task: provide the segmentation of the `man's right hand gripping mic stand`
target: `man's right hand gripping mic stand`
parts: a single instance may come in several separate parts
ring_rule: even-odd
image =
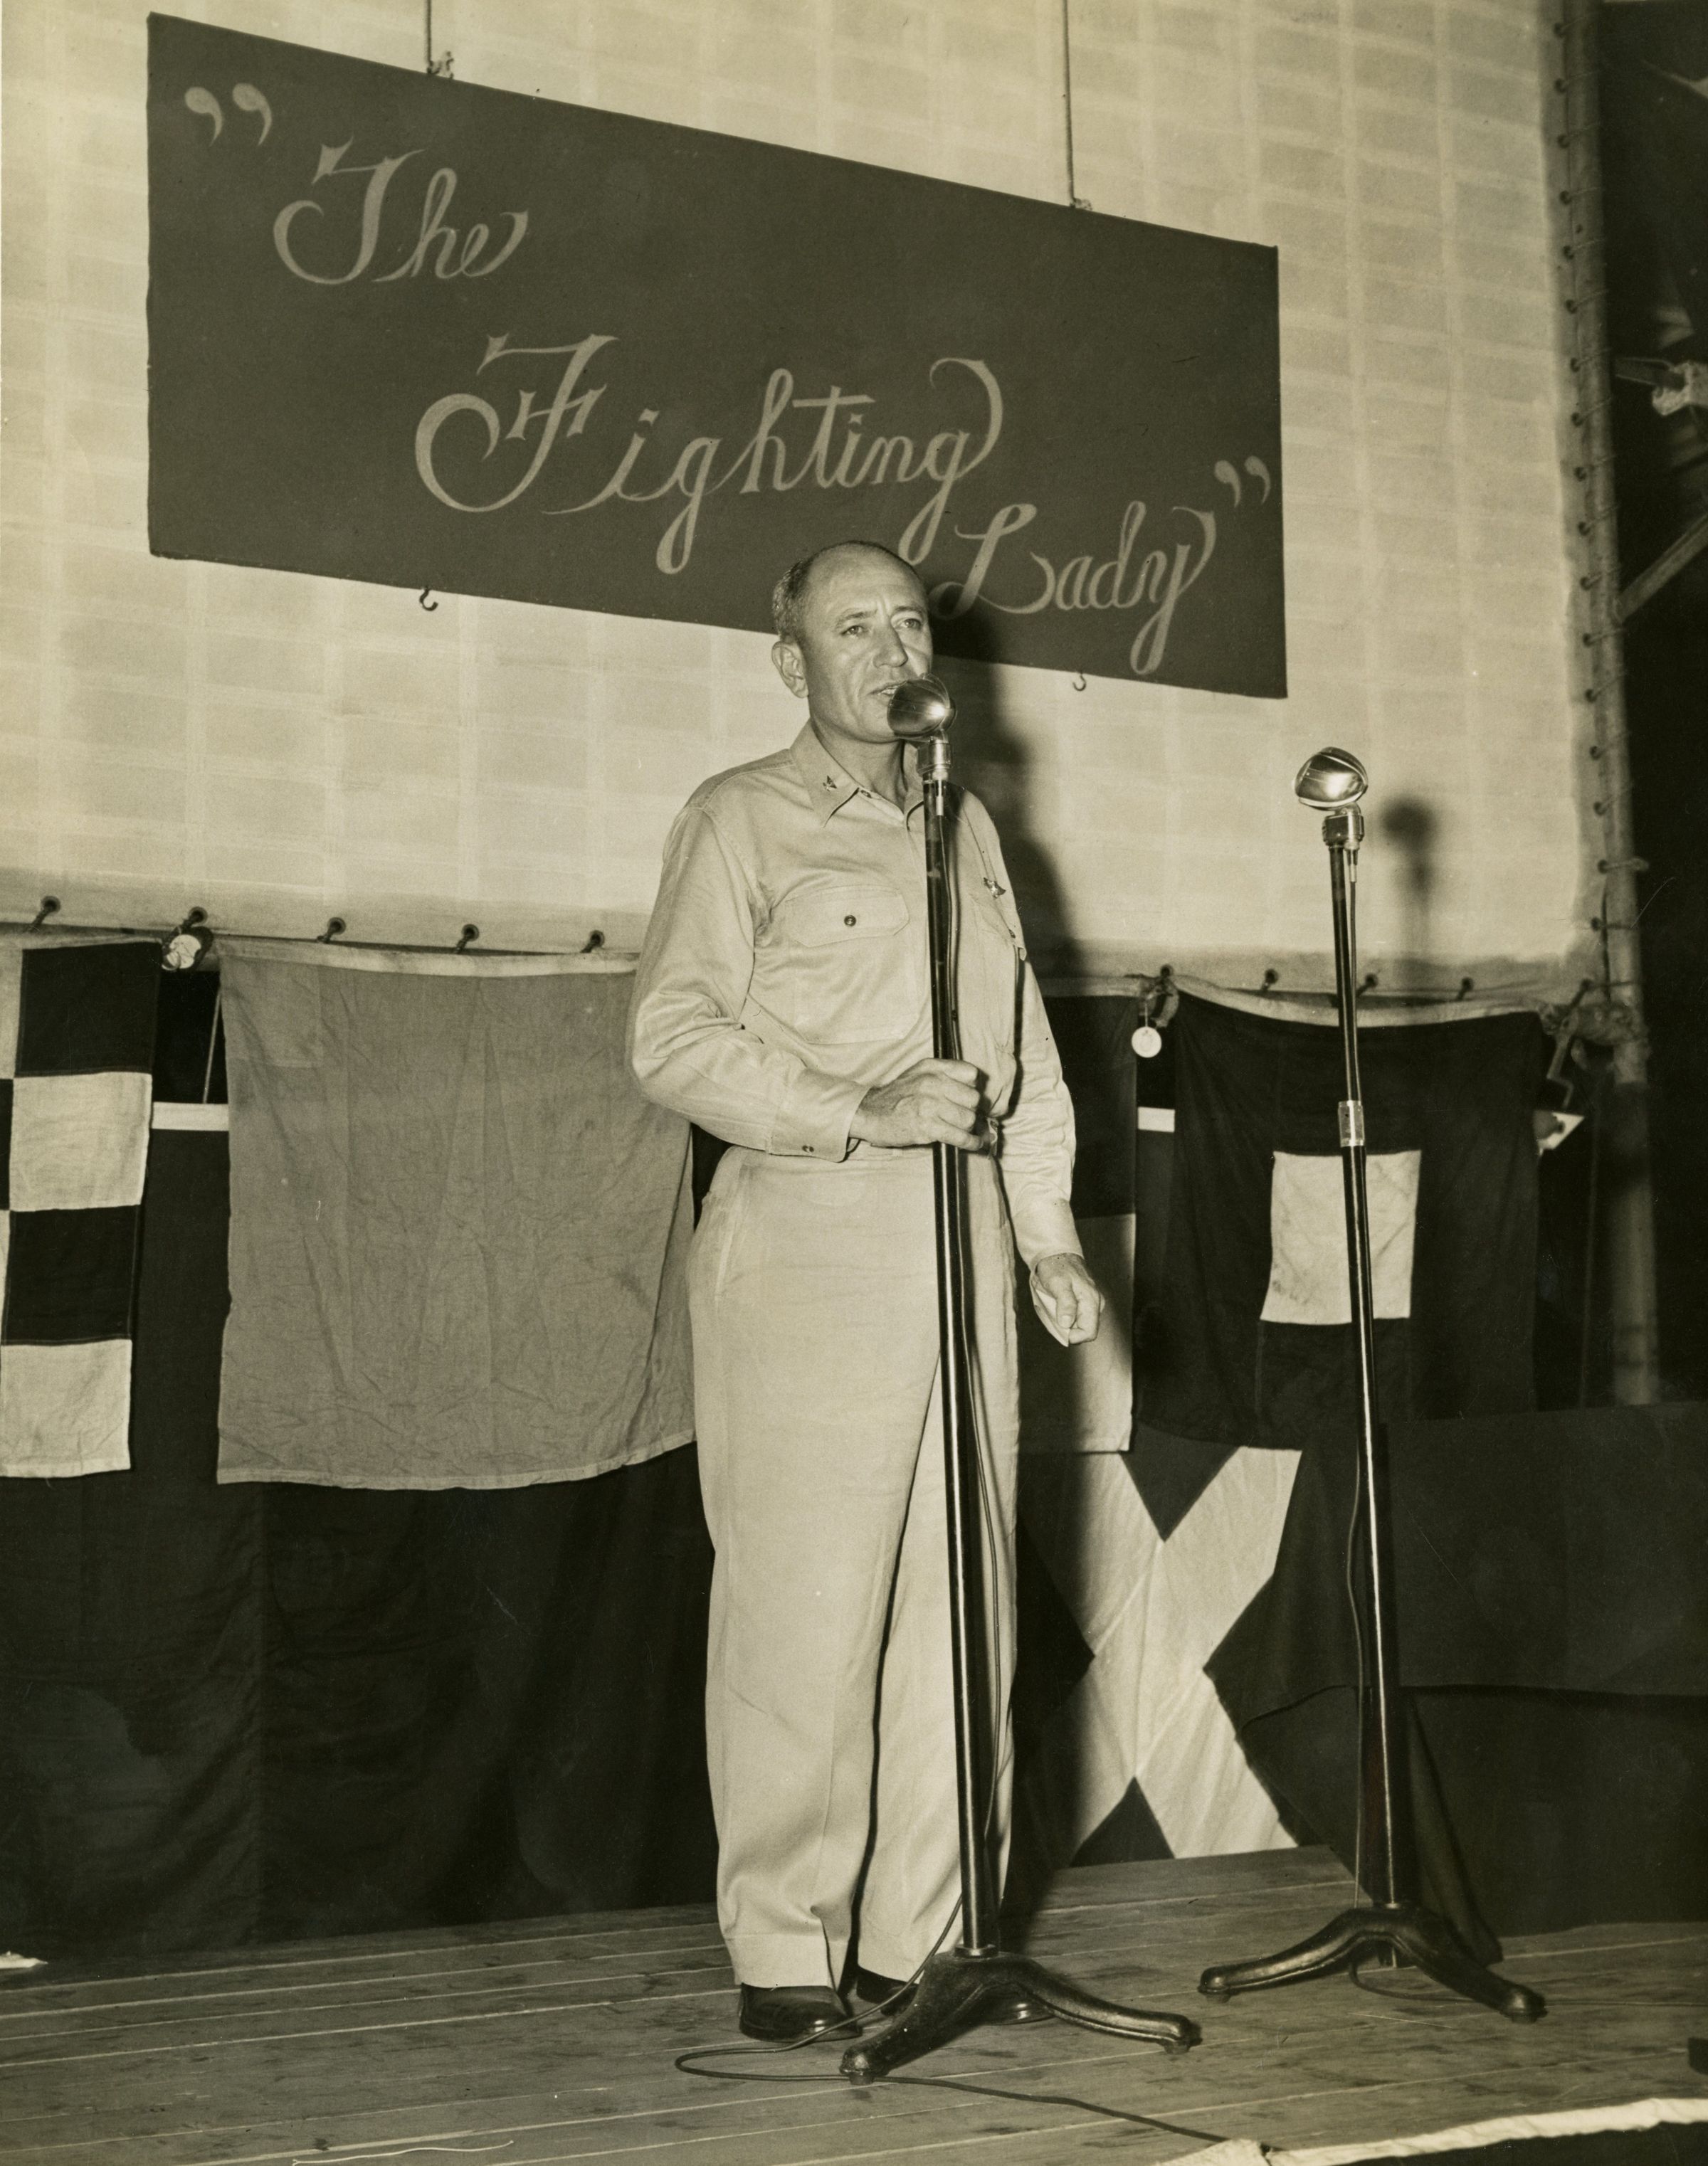
[[[1542,1996],[1494,1973],[1476,1959],[1442,1916],[1415,1899],[1415,1862],[1406,1811],[1386,1481],[1385,1440],[1379,1418],[1365,1133],[1357,1038],[1355,887],[1357,853],[1365,832],[1358,804],[1369,784],[1356,758],[1330,746],[1306,761],[1295,782],[1295,794],[1303,805],[1325,814],[1323,832],[1330,858],[1337,1005],[1346,1084],[1339,1121],[1359,1411],[1359,1459],[1355,1504],[1359,1583],[1354,1599],[1361,1669],[1361,1761],[1357,1852],[1362,1900],[1303,1941],[1266,1957],[1212,1967],[1203,1973],[1199,1991],[1214,1999],[1343,1969],[1407,1961],[1435,1981],[1516,2021],[1534,2021],[1546,2012]]]
[[[903,2011],[848,2049],[840,2068],[851,2082],[867,2083],[984,2023],[1001,2020],[1028,2004],[1088,2029],[1155,2042],[1177,2053],[1198,2042],[1198,2026],[1181,2016],[1134,2011],[1086,1993],[1025,1957],[1001,1949],[998,1921],[999,1889],[986,1830],[998,1710],[991,1706],[981,1535],[976,1421],[971,1391],[964,1240],[965,1170],[960,1152],[939,1142],[933,1146],[943,1436],[945,1461],[951,1646],[961,1880],[960,1938],[956,1947],[929,1956]],[[949,763],[946,732],[955,709],[941,680],[923,676],[899,684],[891,698],[890,725],[898,737],[916,746],[923,786],[933,1056],[960,1059],[954,981],[954,895],[946,839]]]

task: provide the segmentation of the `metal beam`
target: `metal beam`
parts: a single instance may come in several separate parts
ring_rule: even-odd
[[[1624,623],[1708,547],[1708,513],[1705,513],[1684,531],[1653,563],[1627,585],[1618,599],[1617,613],[1620,622]]]
[[[1568,210],[1570,246],[1568,307],[1573,312],[1582,462],[1588,624],[1583,634],[1589,667],[1597,801],[1603,827],[1603,905],[1594,923],[1601,935],[1608,999],[1629,1011],[1631,1033],[1613,1049],[1613,1080],[1603,1140],[1605,1199],[1601,1223],[1612,1343],[1612,1397],[1617,1404],[1649,1404],[1659,1390],[1658,1296],[1637,873],[1637,864],[1626,706],[1615,490],[1603,178],[1600,152],[1599,0],[1563,0],[1561,15]]]

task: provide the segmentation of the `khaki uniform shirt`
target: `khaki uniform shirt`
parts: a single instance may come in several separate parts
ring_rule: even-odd
[[[850,1153],[849,1122],[869,1087],[891,1080],[931,1054],[923,803],[916,780],[906,811],[859,786],[827,753],[809,724],[791,748],[708,779],[689,800],[667,841],[662,884],[639,964],[631,1018],[631,1061],[643,1091],[719,1137],[748,1149],[839,1162]],[[962,1056],[982,1071],[999,1138],[998,1159],[1018,1249],[1029,1266],[1050,1254],[1081,1251],[1070,1206],[1075,1135],[1072,1110],[1013,901],[994,827],[978,800],[960,790],[949,837],[956,905],[956,985]]]

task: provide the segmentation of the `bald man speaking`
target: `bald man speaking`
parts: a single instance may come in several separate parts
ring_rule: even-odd
[[[965,1154],[974,1381],[990,1537],[986,1588],[999,1709],[992,1847],[1005,1855],[1011,1760],[1006,1714],[1013,1658],[1013,1541],[1018,1424],[1013,1258],[1018,1247],[1042,1322],[1065,1345],[1094,1336],[1103,1302],[1082,1260],[1070,1207],[1074,1119],[989,816],[970,793],[956,792],[951,834],[961,1060],[931,1058],[922,800],[912,754],[889,730],[889,695],[933,658],[925,594],[912,568],[879,545],[849,541],[796,563],[775,587],[774,663],[808,717],[792,745],[702,784],[674,823],[633,996],[631,1060],[643,1090],[727,1142],[694,1240],[690,1284],[701,1489],[715,1551],[706,1702],[710,1780],[719,1838],[719,1920],[741,1988],[740,2027],[751,2037],[791,2042],[849,2020],[845,1983],[870,2001],[890,1998],[951,1923],[960,1884],[930,1147],[940,1141]]]

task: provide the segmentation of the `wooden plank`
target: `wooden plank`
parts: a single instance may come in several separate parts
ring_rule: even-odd
[[[218,1991],[228,1982],[298,1977],[417,1962],[424,1967],[503,1960],[507,1954],[523,1961],[556,1952],[593,1961],[641,1952],[722,1947],[712,1913],[691,1919],[634,1913],[632,1923],[553,1920],[553,1929],[522,1933],[505,1923],[478,1934],[468,1930],[278,1944],[263,1953],[91,1964],[54,1963],[33,1971],[0,1973],[0,2013],[17,1994],[141,1991],[151,1986],[177,1989],[195,1983]]]
[[[1215,1899],[1251,1886],[1274,1894],[1298,1885],[1316,1886],[1328,1881],[1350,1888],[1351,1877],[1325,1846],[1314,1846],[1206,1857],[1063,1868],[1050,1878],[1040,1907],[1046,1910],[1081,1908],[1094,1902],[1129,1904],[1176,1900],[1186,1895]]]
[[[124,2065],[140,2066],[154,2084],[177,2056],[191,2055],[203,2069],[215,2054],[242,2060],[286,2048],[304,2068],[325,2055],[336,2061],[356,2039],[368,2055],[360,2075],[366,2081],[376,2052],[413,2055],[422,2043],[455,2052],[467,2042],[455,2035],[472,2026],[494,2026],[510,2051],[531,2052],[525,2031],[541,2021],[574,2035],[550,2041],[561,2084],[637,2053],[678,2051],[701,2038],[727,2034],[734,2000],[722,1977],[709,1989],[693,1982],[705,1973],[653,1974],[640,1992],[626,1978],[627,1997],[530,1998],[521,2004],[503,1994],[472,1996],[473,2005],[457,2005],[428,1981],[414,1998],[388,1994],[373,2003],[359,1999],[322,2010],[293,2008],[270,2026],[252,2029],[249,2015],[177,2022],[153,2019],[95,2033],[28,2034],[8,2055],[15,2075],[36,2071],[35,2095],[45,2104],[57,2072],[102,2068],[104,2080],[122,2082]],[[1155,2004],[1198,2008],[1211,2029],[1256,2037],[1336,1995],[1345,2003],[1335,2019],[1340,2029],[1415,2020],[1490,2027],[1494,2037],[1510,2035],[1486,2013],[1405,1974],[1357,1997],[1344,1981],[1326,1981],[1241,2000],[1207,2011],[1190,1992],[1190,1981],[1151,1963],[1122,1962],[1117,1951],[1107,1960],[1077,1964],[1077,1974],[1112,1990],[1143,1993]],[[1548,1968],[1557,2017],[1588,1994],[1616,1990],[1628,1951],[1584,1947],[1553,1950]],[[1666,1953],[1667,1964],[1637,1997],[1644,2008],[1695,2007],[1700,2000],[1704,1940],[1699,1936],[1642,1945],[1639,1954]],[[483,2029],[467,2050],[488,2058],[490,2035]],[[74,2079],[74,2094],[87,2085],[87,2074]]]
[[[1031,1925],[1032,1944],[1047,1961],[1116,1996],[1200,2015],[1208,2042],[1183,2059],[1058,2025],[976,2034],[889,2084],[859,2092],[836,2076],[837,2048],[747,2063],[764,2082],[694,2081],[673,2068],[674,2055],[707,2038],[732,2041],[734,2001],[722,1952],[704,1910],[327,1943],[169,1969],[140,1966],[10,1986],[0,1997],[0,2049],[9,2065],[0,2148],[13,2166],[262,2166],[399,2145],[499,2146],[515,2166],[637,2154],[705,2166],[796,2166],[928,2153],[933,2161],[1048,2162],[1119,2147],[1134,2161],[1171,2158],[1220,2134],[1298,2142],[1412,2131],[1490,2113],[1683,2088],[1684,2035],[1704,2026],[1708,1928],[1607,1926],[1513,1941],[1508,1967],[1549,1993],[1553,2011],[1541,2026],[1520,2029],[1402,1973],[1372,1994],[1334,1979],[1210,2005],[1193,1989],[1205,1960],[1282,1945],[1345,1901],[1346,1877],[1320,1852],[1110,1868],[1062,1876]]]
[[[678,2150],[705,2166],[796,2166],[800,2160],[913,2155],[930,2147],[936,2156],[981,2156],[998,2140],[1014,2140],[1014,2156],[1071,2157],[1119,2132],[1123,2157],[1168,2158],[1197,2142],[1240,2134],[1290,2143],[1420,2130],[1514,2107],[1509,2090],[1457,2063],[1424,2080],[1376,2077],[1323,2089],[1300,2086],[1243,2099],[1213,2094],[1192,2102],[1170,2094],[1166,2064],[1152,2063],[1150,2081],[1140,2090],[1096,2091],[1081,2079],[1086,2110],[1063,2105],[1063,2091],[1047,2069],[1012,2070],[992,2083],[1034,2093],[1030,2104],[923,2089],[889,2085],[864,2095],[833,2084],[780,2100],[771,2095],[655,2111],[627,2126],[621,2111],[574,2123],[462,2119],[378,2114],[335,2126],[310,2121],[246,2148],[186,2147],[182,2138],[151,2137],[146,2148],[77,2148],[79,2166],[182,2166],[218,2159],[230,2166],[280,2166],[305,2152],[383,2143],[502,2144],[504,2158],[526,2166],[646,2151],[653,2158]],[[1666,2058],[1652,2052],[1630,2063],[1623,2084],[1598,2084],[1592,2095],[1604,2102],[1670,2089]],[[1576,2064],[1568,2058],[1549,2072],[1555,2100],[1573,2084]],[[46,2166],[49,2153],[23,2154],[19,2166]],[[1017,2140],[1023,2134],[1058,2148],[1032,2152]]]
[[[48,2041],[62,2041],[69,2052],[81,2041],[120,2037],[167,2045],[185,2031],[216,2043],[272,2021],[293,2027],[350,2012],[436,2010],[451,2017],[472,2010],[497,2009],[516,1996],[530,1995],[568,2002],[626,2000],[676,1987],[730,1990],[728,1965],[720,1946],[714,1957],[637,1966],[633,1955],[593,1965],[556,1961],[321,1979],[316,1983],[87,2004],[0,2015],[0,2068],[40,2056]]]
[[[291,1941],[224,1957],[187,1955],[181,1959],[112,1959],[94,1963],[54,1963],[44,1971],[0,1974],[0,2010],[12,1994],[105,1984],[139,1987],[151,1981],[221,1980],[434,1955],[486,1957],[505,1952],[531,1954],[546,1947],[589,1953],[631,1952],[637,1947],[719,1947],[714,1907],[696,1904],[621,1912],[596,1912],[378,1935]],[[1269,1897],[1293,1886],[1348,1889],[1351,1878],[1325,1849],[1316,1847],[1231,1856],[1068,1868],[1056,1873],[1034,1911],[1043,1916],[1223,1899],[1248,1889]]]
[[[1598,2025],[1597,2052],[1585,2054],[1568,2039],[1550,2048],[1544,2031],[1514,2032],[1493,2018],[1453,2005],[1446,2027],[1433,2011],[1361,2009],[1347,1989],[1326,2040],[1320,2034],[1325,2005],[1303,2011],[1314,2021],[1275,2035],[1274,2026],[1243,2026],[1244,2037],[1224,2030],[1188,2062],[1166,2062],[1142,2049],[1110,2048],[1111,2042],[1052,2028],[1054,2052],[1040,2052],[1045,2032],[1035,2034],[1026,2058],[987,2049],[936,2057],[931,2069],[1029,2084],[1092,2085],[1099,2101],[1115,2105],[1136,2085],[1148,2104],[1163,2083],[1177,2100],[1212,2105],[1245,2097],[1264,2101],[1307,2092],[1333,2095],[1364,2082],[1363,2068],[1401,2067],[1419,2049],[1438,2063],[1450,2052],[1458,2079],[1500,2079],[1504,2108],[1548,2103],[1559,2071],[1626,2071],[1654,2031],[1656,2009],[1638,2007],[1614,2031]],[[558,2118],[576,2106],[602,2122],[614,2113],[645,2116],[670,2111],[686,2087],[656,2052],[626,2071],[612,2062],[608,2079],[561,2087],[554,2101]],[[335,2101],[309,2096],[302,2100],[304,2133],[324,2134]],[[482,2127],[515,2126],[516,2116],[496,2100],[477,2114]],[[373,2082],[356,2094],[365,2109],[386,2093],[420,2099],[388,2082]],[[1675,2065],[1682,2067],[1683,2042],[1692,2016],[1684,2007],[1676,2016]],[[1362,2042],[1349,2034],[1351,2016],[1362,2016],[1367,2034]],[[224,2142],[205,2148],[208,2155],[226,2156],[234,2147]],[[464,2096],[452,2111],[467,2116],[472,2102]],[[336,2142],[352,2140],[341,2121]],[[84,2157],[91,2132],[86,2130],[77,2152]],[[834,2057],[814,2054],[822,2071]],[[452,2070],[431,2070],[442,2083]],[[1621,2085],[1621,2096],[1642,2094]],[[246,2082],[263,2073],[251,2067]]]
[[[733,1998],[722,1983],[707,1992],[665,1975],[627,2000],[531,1999],[521,2007],[504,1999],[447,2009],[433,1992],[403,2006],[420,2011],[399,2015],[389,1999],[377,2010],[358,2003],[330,2011],[340,2020],[305,2024],[302,2010],[272,2026],[253,2031],[209,2023],[146,2024],[90,2039],[72,2036],[28,2040],[10,2055],[16,2075],[34,2069],[38,2103],[48,2105],[53,2074],[77,2070],[71,2096],[87,2088],[88,2071],[100,2069],[105,2087],[122,2089],[125,2065],[140,2068],[151,2085],[159,2085],[174,2058],[188,2053],[198,2062],[198,2084],[205,2089],[207,2064],[216,2054],[239,2063],[285,2048],[304,2070],[346,2052],[357,2040],[367,2055],[357,2080],[368,2081],[376,2053],[414,2058],[424,2042],[443,2054],[448,2032],[454,2058],[465,2058],[456,2033],[469,2026],[493,2025],[510,2052],[533,2050],[521,2033],[537,2022],[547,2023],[560,2086],[636,2055],[678,2051],[701,2038],[727,2034]],[[1403,1975],[1381,1994],[1357,1995],[1342,1981],[1330,1981],[1241,1999],[1223,2009],[1202,2010],[1185,1979],[1141,1965],[1116,1962],[1078,1966],[1093,1984],[1124,1991],[1123,1979],[1157,1980],[1154,2004],[1200,2007],[1211,2030],[1256,2037],[1336,1996],[1345,2004],[1335,2017],[1340,2029],[1419,2020],[1489,2027],[1494,2037],[1511,2035],[1483,2011]],[[1587,1947],[1555,1951],[1547,1983],[1554,1995],[1556,2018],[1587,1995],[1616,1989],[1623,1965]],[[1659,1976],[1646,1979],[1639,2003],[1650,2012],[1700,2003],[1702,1941],[1667,1942],[1668,1966]],[[489,2035],[480,2035],[469,2050],[484,2060],[492,2051]],[[1689,1976],[1679,1967],[1687,1952],[1692,1957]]]

